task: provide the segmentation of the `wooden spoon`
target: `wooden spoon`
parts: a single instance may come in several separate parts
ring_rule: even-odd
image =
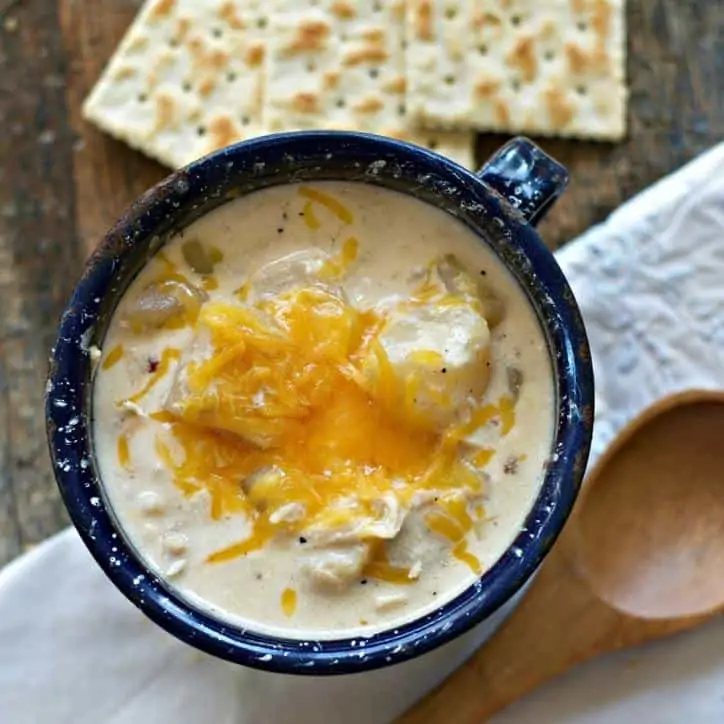
[[[478,724],[552,677],[594,656],[662,637],[697,626],[724,610],[724,391],[690,391],[661,400],[625,428],[593,469],[570,519],[556,545],[546,559],[522,603],[498,633],[440,687],[402,717],[400,722]]]

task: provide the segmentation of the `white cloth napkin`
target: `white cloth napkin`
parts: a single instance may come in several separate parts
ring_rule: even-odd
[[[65,531],[0,572],[0,724],[322,724],[382,724],[422,695],[472,651],[481,635],[479,631],[408,664],[359,676],[318,679],[287,677],[243,669],[209,658],[175,641],[139,614],[103,577],[73,531]],[[581,305],[591,340],[597,383],[597,405],[594,457],[598,455],[623,424],[651,402],[676,389],[724,386],[724,148],[723,144],[632,200],[557,256]],[[502,722],[613,723],[643,720],[663,724],[687,720],[705,724],[724,721],[724,619],[680,638],[638,650],[635,655],[621,654],[586,665],[496,717]]]

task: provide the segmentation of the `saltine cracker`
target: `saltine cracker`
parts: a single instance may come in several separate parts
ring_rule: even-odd
[[[401,0],[382,2],[375,0],[321,0],[317,2],[277,1],[277,13],[271,16],[266,70],[267,82],[262,124],[270,131],[319,128],[364,131],[393,137],[435,149],[469,167],[473,165],[473,135],[466,132],[420,131],[410,124],[405,103],[405,3]]]
[[[266,26],[268,22],[264,0],[149,0],[140,11],[83,107],[84,116],[105,131],[170,167],[178,168],[218,148],[262,133],[261,114]]]
[[[616,140],[625,136],[627,92],[625,80],[625,0],[445,0],[408,0],[407,104],[412,120],[426,126]]]

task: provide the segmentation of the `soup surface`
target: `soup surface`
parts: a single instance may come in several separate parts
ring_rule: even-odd
[[[94,387],[94,446],[105,491],[126,534],[149,565],[198,606],[256,630],[306,639],[368,634],[418,618],[459,594],[499,558],[519,531],[539,489],[554,427],[552,372],[543,335],[523,293],[505,269],[471,231],[445,213],[402,194],[360,183],[327,182],[276,187],[228,202],[171,239],[134,280],[116,310],[98,358]]]

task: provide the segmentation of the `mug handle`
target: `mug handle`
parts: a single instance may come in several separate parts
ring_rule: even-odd
[[[517,137],[502,146],[483,166],[476,174],[484,183],[500,195],[523,216],[527,223],[535,225],[543,218],[568,185],[569,177],[566,168],[525,137]]]

